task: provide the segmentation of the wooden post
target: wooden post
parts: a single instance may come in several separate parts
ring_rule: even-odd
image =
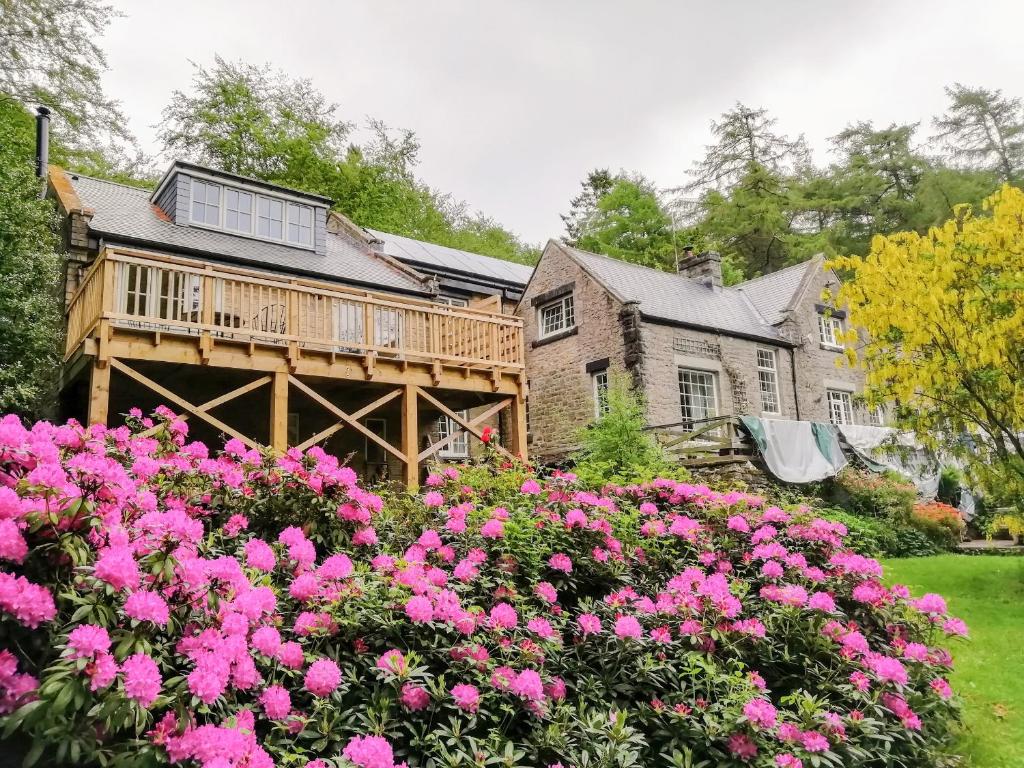
[[[110,365],[95,358],[92,365],[90,380],[90,393],[88,407],[88,422],[106,425],[108,421],[111,369]]]
[[[405,456],[403,479],[408,489],[413,492],[418,486],[419,480],[418,437],[418,414],[417,389],[415,385],[407,384],[404,386],[402,410],[402,452]]]
[[[524,392],[521,387],[519,392],[513,397],[509,407],[510,437],[510,451],[523,460],[527,460],[527,440],[526,407]]]
[[[278,370],[273,372],[273,379],[271,387],[270,426],[270,445],[276,451],[282,453],[287,450],[288,432],[288,389],[289,383],[287,370]]]

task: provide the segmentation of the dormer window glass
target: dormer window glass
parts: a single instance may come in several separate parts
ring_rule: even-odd
[[[225,229],[246,234],[252,234],[252,212],[254,196],[250,193],[230,188],[226,188],[225,193]]]
[[[313,211],[311,207],[303,205],[288,203],[288,238],[289,242],[308,246],[312,245],[313,239],[312,229],[313,225]]]
[[[278,240],[283,240],[284,220],[284,201],[260,196],[257,199],[257,236]]]
[[[192,199],[191,222],[216,226],[220,226],[220,202],[221,186],[196,179],[192,179]]]

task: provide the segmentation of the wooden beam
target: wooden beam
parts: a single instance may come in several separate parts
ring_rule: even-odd
[[[524,461],[527,461],[527,439],[526,406],[525,397],[521,394],[512,398],[509,415],[510,429],[510,445],[512,452]]]
[[[404,466],[403,478],[407,488],[411,491],[417,489],[419,482],[418,435],[419,431],[417,394],[423,391],[411,384],[406,384],[403,388],[402,419],[402,443]]]
[[[418,455],[418,460],[421,461],[433,455],[454,441],[463,432],[468,430],[464,427],[460,426],[450,434],[450,435],[427,448]],[[489,408],[475,417],[468,423],[474,427],[510,405],[511,399],[505,399],[494,404]]]
[[[88,422],[106,425],[108,421],[111,371],[111,365],[117,362],[109,358],[104,365],[94,358],[90,378],[90,393],[88,407]]]
[[[421,396],[440,410],[453,421],[468,431],[479,439],[482,439],[482,430],[478,429],[474,424],[465,420],[458,414],[446,406],[427,392],[421,388],[417,387],[418,392]],[[495,450],[513,460],[515,457],[501,446],[496,444],[492,444]],[[509,404],[509,398],[501,401],[502,408]]]
[[[358,420],[381,407],[388,402],[403,394],[403,388],[396,388],[366,406],[350,414],[351,418]],[[297,446],[300,450],[305,450],[318,443],[342,429],[345,425],[345,421],[338,421],[305,441]]]
[[[171,402],[227,434],[238,439],[248,446],[255,449],[260,447],[256,442],[208,413],[196,410],[196,406],[173,392],[124,364],[117,359],[111,358],[109,362],[110,366],[121,372],[160,395]]]
[[[272,381],[271,376],[263,376],[247,384],[230,391],[220,396],[195,407],[195,412],[208,412],[221,405],[231,400],[248,393]],[[157,426],[140,433],[140,437],[148,437],[157,432],[161,427]],[[183,413],[178,416],[184,420],[189,417],[189,413]]]
[[[289,376],[288,372],[284,370],[274,371],[272,378],[272,389],[270,401],[270,444],[273,450],[282,453],[287,450],[288,428],[288,398]]]
[[[358,421],[302,382],[293,376],[289,375],[287,380],[346,424],[376,443],[400,460],[405,462],[405,455],[389,443],[371,431]]]

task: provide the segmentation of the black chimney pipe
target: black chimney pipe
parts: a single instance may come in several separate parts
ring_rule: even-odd
[[[36,176],[41,178],[45,176],[47,172],[48,163],[49,141],[49,132],[50,110],[46,107],[40,105],[37,109],[36,122],[36,153],[35,162]]]

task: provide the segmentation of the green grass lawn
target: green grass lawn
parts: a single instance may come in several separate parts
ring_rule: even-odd
[[[965,730],[959,750],[972,768],[1016,768],[1024,765],[1024,557],[945,555],[925,558],[890,560],[884,562],[888,582],[906,584],[915,596],[928,592],[936,592],[946,597],[950,612],[967,621],[971,635],[968,641],[953,641],[950,646],[955,660],[955,670],[951,678],[955,691],[963,697],[965,708]]]

